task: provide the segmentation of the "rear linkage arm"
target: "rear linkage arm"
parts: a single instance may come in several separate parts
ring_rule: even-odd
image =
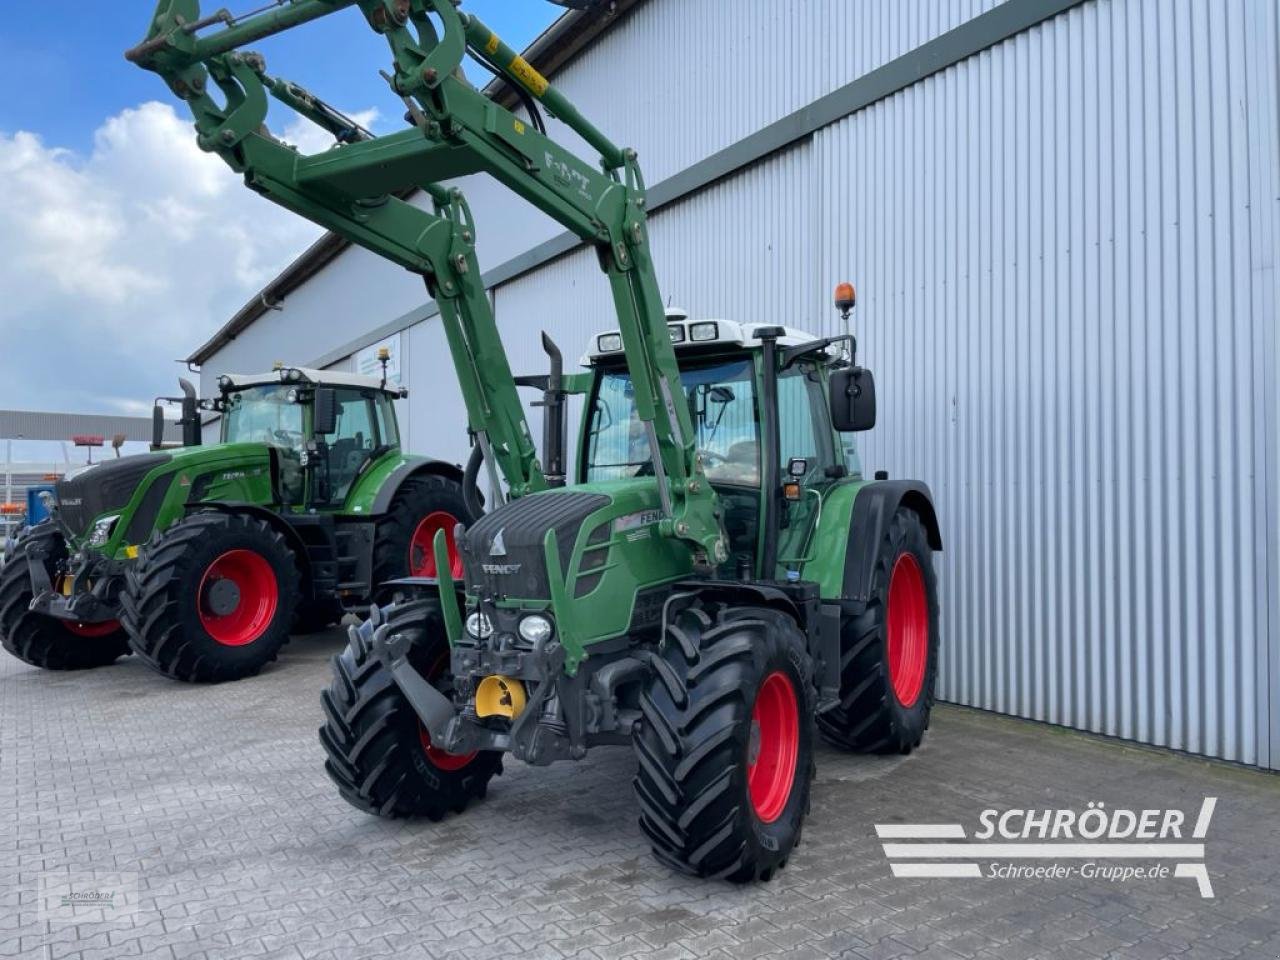
[[[487,173],[594,246],[611,286],[640,419],[648,429],[663,512],[662,533],[688,541],[702,563],[720,562],[726,554],[720,507],[698,459],[690,413],[679,399],[678,373],[649,249],[643,181],[634,152],[615,146],[535,70],[477,19],[460,13],[451,0],[285,0],[273,10],[236,20],[222,12],[201,21],[197,0],[160,0],[146,39],[125,56],[160,75],[195,115],[198,143],[244,174],[250,188],[345,238],[424,276],[438,303],[472,427],[488,445],[514,497],[547,487],[479,270],[471,216],[460,193],[439,183],[473,173]],[[351,6],[357,6],[374,30],[387,38],[395,64],[390,86],[410,107],[413,129],[371,138],[336,111],[295,85],[268,77],[261,56],[238,52],[241,46]],[[475,90],[458,69],[467,49],[538,100],[601,155],[598,170]],[[306,157],[274,138],[264,125],[269,94],[333,133],[344,146]],[[430,192],[434,213],[402,200],[416,188]],[[217,22],[230,25],[202,37],[198,31]],[[222,93],[221,104],[211,95],[209,79]]]

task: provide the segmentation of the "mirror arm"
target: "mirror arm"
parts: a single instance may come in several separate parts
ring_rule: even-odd
[[[780,371],[785,371],[793,363],[802,357],[827,348],[842,341],[848,341],[850,345],[850,357],[851,363],[856,353],[856,340],[852,334],[842,334],[832,337],[828,337],[789,347],[781,348],[779,352],[781,356]]]

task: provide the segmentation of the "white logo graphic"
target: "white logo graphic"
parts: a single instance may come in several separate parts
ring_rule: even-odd
[[[876,824],[877,837],[886,843],[882,844],[895,878],[1066,879],[1075,877],[1113,882],[1162,880],[1170,877],[1196,880],[1202,899],[1215,896],[1206,866],[1204,840],[1218,798],[1205,797],[1188,842],[1183,842],[1184,812],[1176,809],[1106,810],[1105,804],[1090,802],[1082,813],[1072,809],[985,809],[979,816],[979,827],[970,841],[963,824]],[[1027,866],[1016,861],[1041,859],[1050,863]],[[1137,865],[1131,861],[1155,861]]]
[[[507,552],[504,541],[504,536],[505,528],[501,528],[492,541],[489,553],[490,556],[506,556]]]

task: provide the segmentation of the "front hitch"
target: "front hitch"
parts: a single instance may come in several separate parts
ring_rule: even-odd
[[[450,699],[430,685],[409,662],[408,657],[413,642],[408,635],[392,632],[390,624],[385,622],[375,627],[370,643],[374,654],[388,671],[427,729],[434,743],[449,751],[453,740],[461,736],[455,725],[456,713]],[[353,646],[357,641],[357,627],[349,627]],[[381,619],[379,610],[375,606],[371,612],[371,620]]]

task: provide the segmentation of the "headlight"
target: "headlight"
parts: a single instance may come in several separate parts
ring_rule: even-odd
[[[552,635],[553,629],[551,621],[545,616],[538,614],[530,614],[521,619],[518,628],[519,634],[524,640],[535,644],[546,641]]]
[[[99,547],[105,544],[110,537],[114,526],[119,519],[119,515],[108,515],[95,522],[88,541],[88,546]]]
[[[605,334],[599,336],[597,340],[597,347],[600,352],[613,352],[620,351],[623,347],[622,339],[620,334]]]
[[[473,612],[467,617],[466,624],[466,630],[472,636],[478,639],[485,639],[492,635],[493,631],[493,626],[489,618],[484,614],[477,612]]]
[[[714,322],[701,322],[692,324],[689,329],[690,333],[690,339],[693,341],[710,341],[718,338],[718,324]]]

